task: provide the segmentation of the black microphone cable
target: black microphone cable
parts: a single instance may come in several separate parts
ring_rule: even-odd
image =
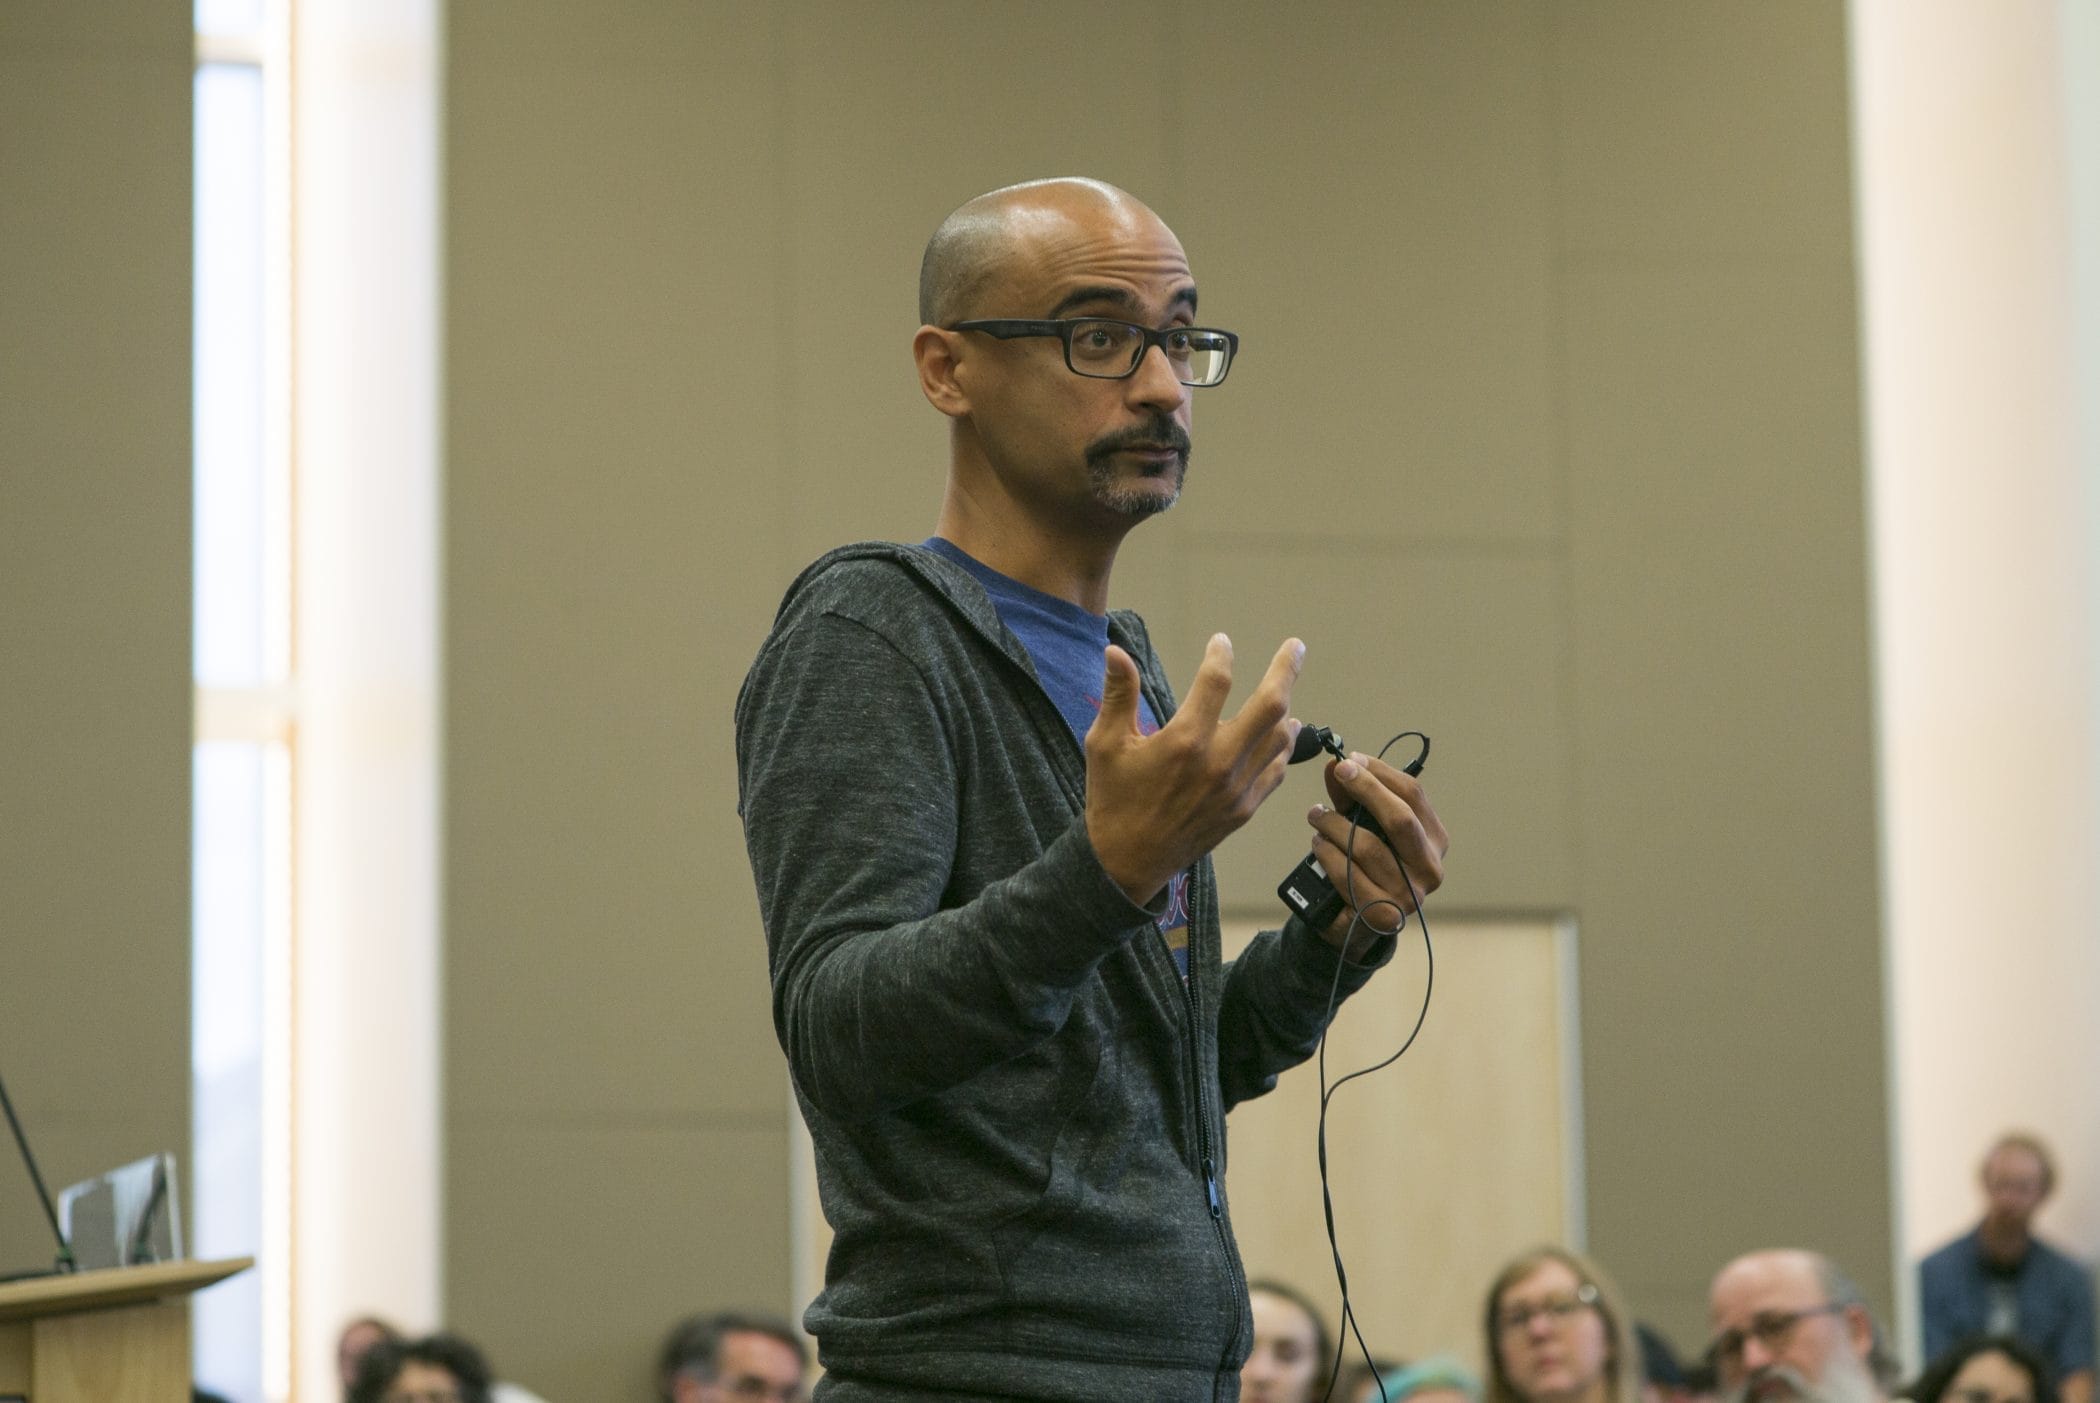
[[[1353,913],[1337,961],[1317,1052],[1320,1095],[1316,1142],[1325,1229],[1341,1298],[1334,1356],[1322,1398],[1330,1399],[1352,1336],[1366,1364],[1378,1384],[1381,1403],[1390,1403],[1383,1378],[1379,1376],[1351,1304],[1346,1271],[1338,1242],[1328,1165],[1327,1126],[1330,1102],[1344,1084],[1390,1067],[1412,1047],[1425,1023],[1434,986],[1434,952],[1423,902],[1403,862],[1398,865],[1420,928],[1426,964],[1425,986],[1415,1022],[1399,1049],[1381,1061],[1345,1075],[1328,1084],[1325,1046],[1339,1000],[1339,987],[1347,950],[1361,929],[1396,937],[1407,923],[1407,912],[1394,901],[1381,898],[1361,907],[1356,900],[1353,848],[1357,832],[1364,825],[1365,812],[1359,804],[1351,817],[1349,842],[1344,848],[1343,888]],[[1404,731],[1389,739],[1376,755],[1381,761],[1395,744],[1411,737],[1422,741],[1422,750],[1408,770],[1417,774],[1429,750],[1429,737],[1418,731]],[[1384,906],[1393,909],[1400,920],[1391,931],[1380,931],[1366,920],[1370,911]]]

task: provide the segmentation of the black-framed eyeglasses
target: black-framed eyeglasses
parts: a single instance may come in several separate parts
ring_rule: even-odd
[[[1783,1348],[1794,1329],[1802,1320],[1813,1316],[1839,1314],[1848,1308],[1843,1303],[1826,1303],[1788,1312],[1764,1312],[1753,1318],[1747,1327],[1724,1331],[1713,1340],[1708,1350],[1708,1358],[1718,1368],[1735,1368],[1740,1365],[1745,1344],[1753,1336],[1769,1352],[1775,1353]]]
[[[1234,333],[1211,328],[1175,326],[1158,330],[1119,320],[1095,318],[1053,320],[989,319],[956,322],[950,330],[980,332],[1001,339],[1054,336],[1062,341],[1066,364],[1074,373],[1092,378],[1121,379],[1134,374],[1149,346],[1159,346],[1180,383],[1197,387],[1215,386],[1225,378],[1237,349],[1238,339]]]
[[[1574,1294],[1551,1297],[1534,1302],[1521,1302],[1504,1307],[1497,1313],[1496,1324],[1502,1332],[1514,1335],[1523,1332],[1534,1318],[1544,1317],[1557,1326],[1564,1323],[1577,1312],[1594,1307],[1598,1301],[1598,1291],[1593,1284],[1583,1283]]]

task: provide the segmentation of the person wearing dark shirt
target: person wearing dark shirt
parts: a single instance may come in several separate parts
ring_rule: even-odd
[[[2088,1267],[2034,1236],[2033,1220],[2055,1186],[2055,1168],[2045,1144],[2029,1134],[2002,1136],[1985,1156],[1980,1174],[1987,1210],[1976,1228],[1926,1257],[1920,1267],[1920,1300],[1926,1358],[1937,1358],[1963,1337],[1982,1334],[2015,1336],[2031,1345],[2055,1371],[2061,1403],[2092,1403],[2095,1360],[2093,1284]]]
[[[1417,779],[1369,756],[1332,763],[1308,843],[1330,875],[1348,870],[1355,909],[1316,929],[1294,915],[1225,961],[1212,851],[1279,787],[1298,728],[1288,708],[1305,649],[1288,639],[1235,712],[1231,640],[1214,634],[1180,705],[1140,617],[1109,606],[1110,573],[1127,533],[1175,502],[1189,463],[1192,401],[1224,380],[1238,337],[1197,323],[1196,281],[1173,231],[1126,191],[1072,178],[1007,187],[966,203],[937,228],[923,258],[914,356],[921,393],[949,423],[948,482],[930,541],[842,546],[792,585],[737,700],[739,800],[768,943],[774,1018],[816,1154],[819,1197],[835,1232],[823,1292],[804,1314],[824,1367],[821,1403],[899,1403],[931,1396],[1075,1402],[1231,1399],[1255,1331],[1226,1191],[1225,1112],[1313,1053],[1331,1008],[1391,958],[1401,921],[1440,881],[1448,838]],[[1345,817],[1359,803],[1375,817],[1391,847]]]

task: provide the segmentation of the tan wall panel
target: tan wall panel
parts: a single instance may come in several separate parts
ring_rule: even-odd
[[[1698,1339],[1704,1308],[1691,1264],[1784,1240],[1832,1251],[1886,1307],[1890,1234],[1862,518],[1854,362],[1844,269],[1715,263],[1689,267],[1583,270],[1568,277],[1576,747],[1581,787],[1585,1026],[1597,1031],[1586,1059],[1593,1241],[1629,1290],[1681,1338]],[[1803,322],[1823,300],[1837,301],[1820,337],[1803,339]]]
[[[1352,1309],[1375,1356],[1410,1358],[1446,1351],[1481,1367],[1480,1304],[1488,1283],[1505,1260],[1535,1243],[1567,1241],[1579,1218],[1571,1174],[1580,1138],[1578,1108],[1570,1103],[1571,934],[1544,922],[1501,922],[1449,916],[1432,922],[1436,977],[1421,1035],[1398,1062],[1340,1088],[1329,1104],[1327,1151],[1338,1243],[1349,1277]],[[1339,1298],[1321,1202],[1317,1152],[1319,1082],[1315,1063],[1286,1073],[1274,1092],[1231,1112],[1228,1182],[1235,1226],[1249,1276],[1282,1278],[1319,1302],[1331,1323],[1339,1320]],[[1428,964],[1412,933],[1389,966],[1338,1015],[1327,1048],[1327,1083],[1387,1059],[1401,1047],[1420,1013]],[[1253,926],[1228,931],[1228,950],[1244,944]]]
[[[771,415],[749,409],[772,395],[776,319],[764,268],[772,234],[759,181],[772,162],[721,148],[710,135],[732,121],[763,131],[775,36],[763,15],[728,15],[688,33],[660,6],[636,5],[626,20],[554,6],[515,26],[508,13],[462,5],[454,15],[450,177],[448,555],[448,1100],[458,1109],[534,1114],[576,1107],[780,1114],[759,947],[747,940],[707,941],[717,929],[748,930],[756,918],[737,825],[728,720],[741,667],[765,628],[764,588],[751,585],[780,557],[764,499],[779,470]]]
[[[1818,253],[1848,257],[1853,246],[1845,6],[1825,0],[1674,6],[1643,0],[1607,0],[1583,5],[1538,7],[1550,26],[1554,86],[1555,191],[1562,237],[1568,251],[1630,253],[1675,260],[1691,253]]]
[[[1184,512],[1205,530],[1422,540],[1442,537],[1544,540],[1554,533],[1549,180],[1543,11],[1528,7],[1306,5],[1227,7],[1191,28],[1181,121],[1188,170],[1175,220],[1205,288],[1204,311],[1245,338],[1228,386],[1198,404],[1203,491],[1191,491]]]
[[[447,1203],[447,1323],[485,1344],[500,1373],[551,1399],[647,1399],[654,1353],[671,1322],[684,1313],[730,1306],[783,1311],[790,1290],[785,1228],[790,1209],[780,1127],[758,1121],[744,1125],[666,1117],[654,1124],[627,1117],[577,1115],[531,1123],[454,1122],[448,1146],[453,1191]]]
[[[779,290],[782,28],[771,7],[460,5],[448,7],[446,636],[445,1315],[485,1343],[502,1371],[556,1398],[640,1398],[660,1333],[684,1313],[728,1304],[786,1311],[785,1105],[766,995],[763,949],[737,815],[729,722],[736,688],[782,583],[782,322]]]
[[[142,3],[84,8],[55,2],[10,5],[0,27],[0,392],[0,834],[0,1066],[52,1189],[152,1151],[188,1152],[190,712],[190,34],[186,8]],[[0,1271],[47,1264],[56,1248],[8,1137],[0,1177]]]

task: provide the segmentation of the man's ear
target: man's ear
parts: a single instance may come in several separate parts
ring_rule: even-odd
[[[1843,1315],[1848,1335],[1848,1341],[1855,1355],[1864,1363],[1871,1359],[1873,1348],[1873,1328],[1871,1320],[1865,1307],[1858,1304],[1851,1304],[1844,1308]]]
[[[969,398],[958,381],[960,334],[926,324],[915,335],[912,346],[922,391],[929,402],[940,412],[952,418],[964,417],[970,410]]]

